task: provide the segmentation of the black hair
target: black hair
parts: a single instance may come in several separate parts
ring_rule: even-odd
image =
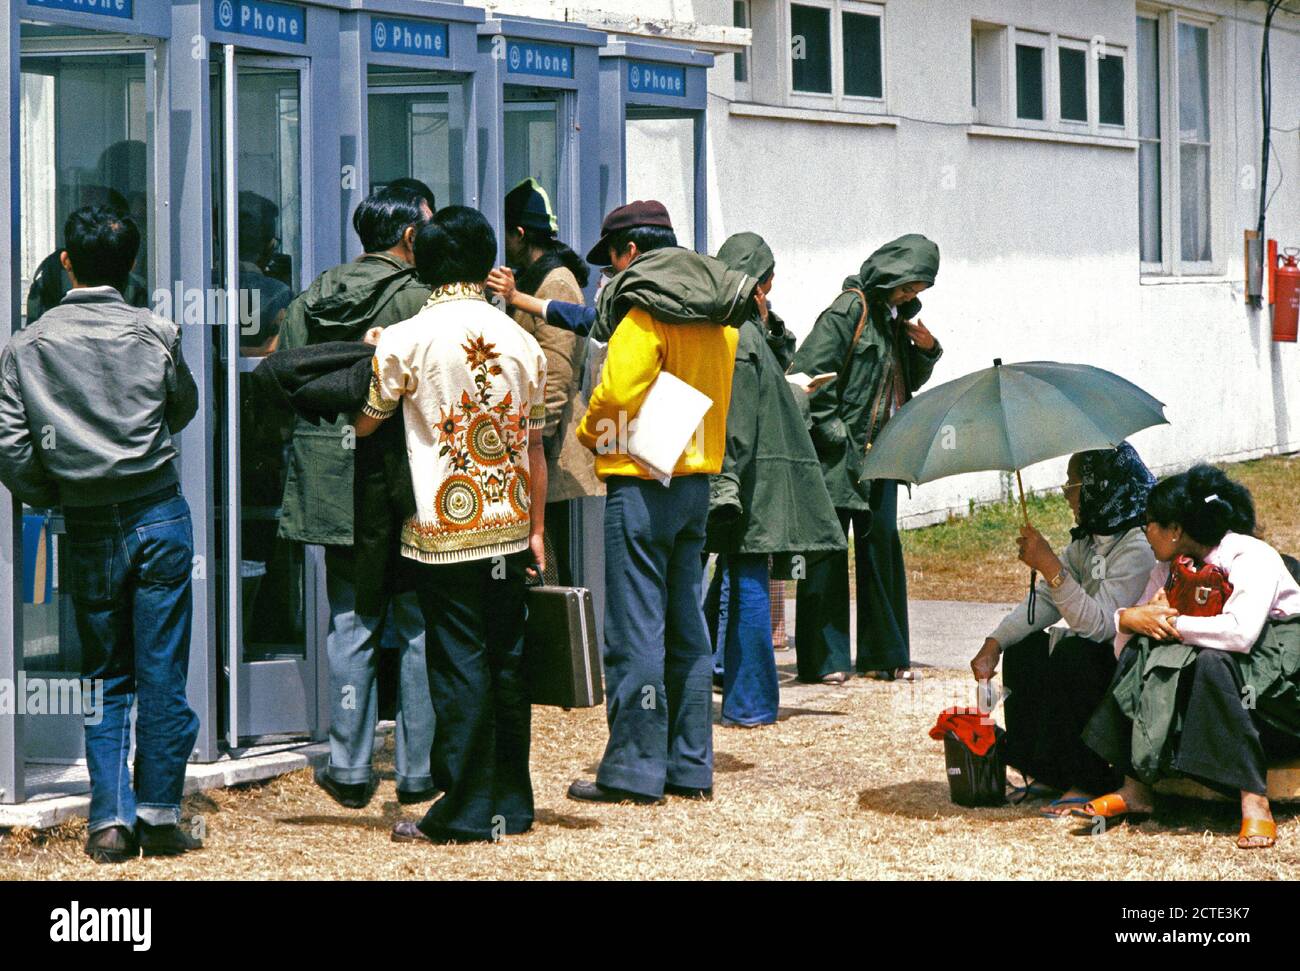
[[[421,228],[415,241],[416,274],[422,282],[434,288],[453,283],[482,283],[495,265],[497,245],[492,227],[482,213],[469,207],[452,205],[439,210],[428,224]]]
[[[516,283],[517,289],[529,294],[535,294],[547,274],[557,267],[569,268],[580,288],[586,286],[590,278],[590,269],[584,260],[568,246],[549,234],[527,227],[518,227],[524,230],[524,243],[541,251],[539,258],[518,272]]]
[[[366,253],[376,253],[390,249],[401,240],[407,228],[414,226],[418,231],[426,222],[421,203],[424,197],[416,190],[391,185],[369,195],[357,206],[353,216],[353,226]]]
[[[612,233],[608,240],[608,246],[614,252],[620,254],[626,250],[630,244],[635,243],[639,254],[644,254],[657,249],[679,246],[674,229],[658,226],[635,226]]]
[[[255,192],[244,190],[238,195],[238,223],[237,230],[239,259],[259,263],[269,255],[267,251],[276,236],[279,217],[279,207],[271,200]]]
[[[84,286],[110,285],[124,292],[140,246],[141,236],[137,225],[130,216],[104,206],[86,206],[73,211],[64,224],[64,245],[78,283]]]
[[[1187,471],[1163,479],[1152,488],[1146,507],[1147,520],[1165,527],[1177,524],[1197,543],[1212,548],[1218,545],[1228,531],[1250,535],[1254,533],[1256,524],[1254,503],[1249,490],[1213,466],[1198,464]]]
[[[392,189],[406,189],[414,192],[427,203],[431,211],[436,211],[437,207],[434,193],[430,187],[422,181],[412,177],[400,177],[389,182],[386,187]]]

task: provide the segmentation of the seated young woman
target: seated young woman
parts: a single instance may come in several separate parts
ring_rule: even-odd
[[[1277,834],[1265,791],[1268,762],[1300,753],[1300,588],[1277,551],[1254,536],[1255,512],[1250,491],[1213,467],[1201,465],[1157,483],[1148,500],[1146,534],[1157,562],[1138,606],[1116,612],[1118,668],[1115,682],[1084,731],[1087,745],[1126,775],[1121,789],[1085,805],[1074,815],[1113,823],[1146,819],[1153,807],[1152,785],[1164,776],[1185,775],[1221,792],[1239,796],[1243,821],[1237,845],[1245,850],[1273,846]],[[1232,588],[1217,616],[1179,615],[1165,592],[1172,561],[1181,556],[1223,569]]]
[[[1081,741],[1080,733],[1111,683],[1116,665],[1113,648],[1115,610],[1135,604],[1156,561],[1143,534],[1148,493],[1155,480],[1132,447],[1126,442],[1115,448],[1078,453],[1070,459],[1064,492],[1077,524],[1071,531],[1072,540],[1059,559],[1041,534],[1031,526],[1021,528],[1020,559],[1041,574],[1032,624],[1027,598],[992,632],[970,664],[977,680],[991,679],[1002,657],[1006,702],[1006,760],[1027,778],[1063,793],[1043,810],[1044,816],[1065,817],[1073,808],[1118,785],[1119,775]],[[1063,618],[1068,627],[1053,626]]]

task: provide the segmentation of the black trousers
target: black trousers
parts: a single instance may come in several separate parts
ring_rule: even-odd
[[[871,511],[836,509],[846,540],[852,525],[856,579],[857,642],[856,669],[862,673],[910,666],[910,655],[905,568],[897,528],[897,481],[874,480],[869,495]],[[816,682],[830,673],[853,670],[849,644],[850,596],[848,552],[808,555],[806,576],[798,582],[796,593],[796,658],[799,681]]]
[[[426,654],[430,691],[438,727],[430,757],[433,783],[445,793],[428,810],[418,827],[433,839],[492,839],[528,831],[534,820],[534,808],[529,766],[531,709],[521,672],[525,613],[525,574],[531,555],[526,550],[506,556],[445,565],[416,565],[416,590],[427,627]]]
[[[1269,761],[1290,757],[1300,752],[1300,741],[1268,726],[1243,704],[1243,679],[1229,652],[1199,648],[1195,661],[1181,672],[1176,697],[1183,729],[1171,742],[1169,768],[1176,774],[1184,775],[1226,795],[1236,795],[1243,791],[1263,795],[1267,790],[1266,776]],[[1131,755],[1132,725],[1108,691],[1087,729],[1087,744],[1128,776],[1132,776]],[[1126,648],[1121,656],[1117,679],[1135,662],[1138,651]]]
[[[1034,781],[1063,790],[1075,787],[1092,794],[1108,793],[1118,786],[1123,777],[1087,746],[1080,735],[1111,684],[1117,666],[1112,646],[1072,635],[1064,637],[1049,654],[1049,634],[1043,630],[1004,648],[1002,661],[1007,733],[1003,743],[1006,762]]]

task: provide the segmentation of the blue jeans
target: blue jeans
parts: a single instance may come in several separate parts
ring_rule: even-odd
[[[708,506],[708,478],[705,474],[676,477],[668,487],[649,480],[618,476],[608,477],[604,531],[606,548],[605,661],[609,739],[596,780],[602,785],[657,797],[663,794],[665,783],[694,788],[711,787],[713,771],[710,643],[700,602],[701,560]]]
[[[384,641],[396,640],[400,656],[396,726],[396,783],[398,790],[414,792],[431,787],[430,758],[435,724],[425,660],[426,624],[414,591],[392,596],[383,617],[370,617],[355,613],[355,585],[328,569],[326,576],[330,613],[327,647],[331,689],[330,756],[328,774],[343,785],[370,782],[375,730],[378,718],[377,653]]]
[[[713,657],[714,670],[723,674],[723,721],[744,725],[770,724],[776,722],[779,705],[779,683],[772,643],[768,555],[729,554],[719,557],[718,574],[721,578],[718,613],[717,642]]]
[[[138,819],[153,826],[179,823],[186,764],[197,737],[199,719],[185,699],[191,631],[193,537],[189,506],[175,487],[136,500],[98,507],[64,509],[68,541],[68,579],[83,656],[83,678],[103,680],[103,710],[97,724],[85,723],[87,763],[91,781],[90,832],[121,825],[132,829]],[[138,694],[134,792],[127,764],[131,740],[130,712]]]

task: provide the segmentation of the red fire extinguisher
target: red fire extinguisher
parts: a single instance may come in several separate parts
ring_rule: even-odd
[[[1273,337],[1274,341],[1297,342],[1297,323],[1300,316],[1300,264],[1297,259],[1300,254],[1300,248],[1286,247],[1279,261],[1276,255],[1271,262],[1272,274],[1270,293],[1273,306]],[[1275,250],[1276,243],[1270,240],[1270,249]]]

